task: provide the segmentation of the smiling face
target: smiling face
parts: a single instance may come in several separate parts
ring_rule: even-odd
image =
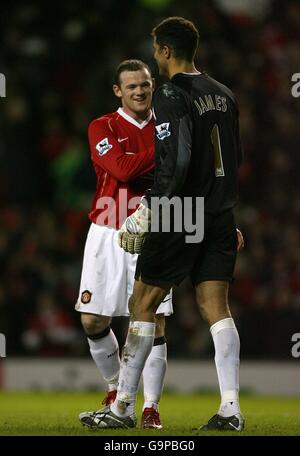
[[[146,68],[135,71],[124,71],[120,73],[119,80],[119,85],[115,84],[113,87],[114,92],[117,97],[121,98],[124,112],[133,118],[142,121],[146,119],[150,114],[152,100],[152,96],[154,88],[154,82],[149,72]]]

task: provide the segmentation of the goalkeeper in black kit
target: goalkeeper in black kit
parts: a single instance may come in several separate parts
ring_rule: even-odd
[[[117,398],[111,406],[99,411],[97,419],[98,427],[109,428],[129,428],[134,426],[136,393],[142,370],[153,343],[155,330],[154,315],[158,306],[172,287],[179,284],[187,275],[191,278],[201,314],[209,325],[215,348],[215,360],[219,383],[221,399],[218,411],[200,430],[212,429],[240,431],[245,427],[239,404],[239,357],[240,345],[239,336],[228,305],[228,288],[232,281],[238,246],[237,234],[233,211],[238,199],[238,169],[242,159],[242,152],[239,133],[238,110],[234,95],[227,87],[196,69],[194,59],[198,44],[198,32],[193,23],[181,17],[170,17],[161,22],[153,31],[154,56],[161,74],[167,76],[169,81],[158,89],[154,98],[156,154],[155,180],[152,189],[147,192],[141,205],[124,223],[119,232],[119,246],[132,253],[140,253],[136,268],[134,289],[129,304],[131,318],[126,343],[123,351]],[[190,233],[191,223],[186,223],[187,217],[196,222],[194,237]],[[172,201],[172,210],[164,210],[167,203]],[[157,201],[165,201],[159,206]],[[178,221],[182,222],[179,230]]]

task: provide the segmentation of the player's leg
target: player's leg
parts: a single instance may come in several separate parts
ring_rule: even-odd
[[[100,373],[108,384],[108,394],[104,402],[109,403],[115,398],[119,371],[120,367],[118,342],[110,326],[111,318],[115,315],[121,315],[127,306],[126,283],[126,263],[124,259],[125,253],[117,244],[116,239],[117,231],[107,227],[92,224],[89,231],[85,247],[81,279],[79,295],[75,309],[81,313],[81,321],[86,334],[92,356]]]
[[[135,422],[134,410],[138,383],[147,358],[152,349],[155,333],[155,312],[174,284],[178,284],[182,281],[189,271],[197,253],[194,247],[190,246],[188,255],[184,255],[184,236],[180,233],[150,233],[147,237],[143,246],[143,250],[138,259],[136,268],[134,290],[129,302],[129,308],[131,317],[125,346],[122,353],[117,398],[109,410],[104,411],[96,416],[97,422],[96,427],[132,427]]]
[[[113,331],[110,327],[111,317],[84,313],[81,313],[81,319],[82,325],[85,332],[90,349],[91,355],[100,373],[107,384],[107,389],[108,393],[103,402],[105,405],[109,405],[115,400],[120,367],[119,350],[119,346],[115,335]]]
[[[155,321],[156,325],[155,330],[155,336],[153,346],[144,366],[143,373],[144,399],[143,410],[141,422],[141,426],[144,428],[151,428],[162,429],[162,427],[158,410],[158,404],[162,393],[167,364],[167,347],[165,335],[165,316],[162,314],[155,314]]]
[[[170,292],[159,306],[156,313],[155,319],[156,323],[154,343],[144,368],[143,373],[144,395],[143,414],[142,412],[141,426],[144,428],[150,428],[161,429],[162,427],[158,410],[158,404],[162,391],[166,369],[167,359],[167,349],[165,337],[165,315],[169,315],[173,313],[172,300],[172,292]],[[127,278],[128,282],[128,291],[129,299],[132,294],[133,289],[137,255],[128,255],[128,264],[127,268],[128,272]]]
[[[215,347],[215,361],[218,377],[221,396],[221,403],[218,412],[206,426],[205,428],[241,430],[243,426],[243,419],[240,413],[239,398],[239,359],[240,343],[239,336],[229,309],[228,300],[228,294],[229,284],[232,280],[236,258],[237,240],[233,213],[229,211],[207,220],[210,225],[206,231],[210,233],[204,243],[202,249],[202,254],[192,273],[192,279],[196,287],[196,297],[202,317],[208,322]]]
[[[242,430],[243,422],[240,412],[239,397],[239,361],[240,343],[239,336],[229,309],[228,302],[228,283],[223,281],[209,281],[200,283],[196,287],[196,291],[197,301],[203,318],[209,323],[215,349],[215,362],[218,376],[221,398],[220,406],[214,421],[209,424],[211,428],[218,427],[217,422],[219,421],[219,427],[221,428]],[[220,420],[218,417],[227,418],[227,420]]]
[[[146,284],[140,280],[135,282],[133,293],[130,299],[129,306],[131,317],[127,338],[122,354],[118,392],[116,400],[111,407],[113,415],[124,418],[134,415],[136,396],[138,385],[144,366],[152,348],[155,334],[155,312],[159,305],[170,290],[170,286],[155,286]]]

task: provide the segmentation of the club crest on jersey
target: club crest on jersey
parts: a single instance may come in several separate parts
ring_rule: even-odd
[[[102,156],[106,154],[113,146],[108,142],[108,138],[104,138],[96,145],[96,149],[97,149],[100,156]]]
[[[170,123],[168,121],[167,123],[163,123],[155,127],[157,131],[157,133],[156,135],[158,139],[163,140],[167,137],[171,135],[171,131],[170,133],[169,128]]]
[[[81,297],[81,302],[84,304],[88,304],[91,300],[92,293],[88,290],[86,290],[82,292]]]

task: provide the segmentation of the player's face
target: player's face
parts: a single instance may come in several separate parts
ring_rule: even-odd
[[[113,90],[114,88],[115,95],[122,99],[122,105],[125,112],[133,118],[144,120],[149,116],[152,102],[152,96],[154,88],[154,82],[149,72],[145,67],[143,69],[135,71],[125,71],[120,74],[120,81],[119,85],[114,85]]]
[[[159,74],[161,75],[168,76],[168,69],[166,56],[164,47],[162,47],[156,42],[156,38],[154,37],[153,43],[154,53],[154,59],[156,60],[159,70]]]

